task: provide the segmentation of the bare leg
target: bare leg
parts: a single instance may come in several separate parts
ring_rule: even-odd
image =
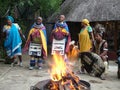
[[[105,56],[103,56],[101,57],[104,63],[105,69],[105,74],[109,73],[108,72],[108,64],[107,57]]]
[[[107,76],[108,72],[108,62],[106,57],[104,56],[102,57],[101,57],[103,61],[105,68],[105,70],[101,77],[103,77],[101,79],[105,80]]]
[[[18,55],[19,62],[18,63],[19,66],[23,66],[22,61],[22,55]]]
[[[11,62],[11,67],[13,67],[15,65],[16,61],[16,56],[15,56],[12,58],[13,60],[12,64]]]
[[[22,60],[22,55],[18,55],[19,61],[21,64]]]

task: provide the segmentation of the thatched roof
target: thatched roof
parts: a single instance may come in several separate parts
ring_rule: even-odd
[[[62,4],[59,12],[53,14],[48,20],[49,22],[53,22],[57,19],[54,17],[56,17],[60,14],[64,14],[66,16],[66,20],[69,21],[75,22],[79,22],[84,18],[86,18],[90,20],[91,21],[105,21],[116,20],[120,20],[120,0],[64,0],[66,1]]]

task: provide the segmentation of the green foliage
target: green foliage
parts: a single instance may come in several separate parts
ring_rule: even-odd
[[[39,0],[40,2],[40,10],[41,12],[42,10],[41,15],[47,17],[53,13],[57,10],[58,10],[60,5],[62,1],[63,0]]]
[[[14,14],[14,11],[15,5],[18,9],[19,7],[19,10],[22,16],[23,13],[24,15],[26,11],[27,14],[29,9],[29,12],[33,12],[34,13],[39,12],[42,17],[46,18],[56,11],[57,10],[58,10],[63,0],[0,0],[0,7],[1,13],[0,14],[2,15],[6,15],[4,14],[8,11],[6,10],[10,10],[9,13],[10,14]]]

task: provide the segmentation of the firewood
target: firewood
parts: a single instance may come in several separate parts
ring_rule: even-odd
[[[59,90],[65,90],[62,84],[61,83],[60,81],[58,85],[59,85]]]

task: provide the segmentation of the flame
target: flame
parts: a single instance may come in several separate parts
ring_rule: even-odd
[[[62,79],[62,77],[66,75],[66,73],[67,69],[66,64],[62,56],[58,54],[54,54],[56,55],[53,55],[53,59],[54,61],[52,67],[50,71],[51,79],[54,81],[58,81]]]
[[[72,81],[70,81],[70,87],[69,85],[70,89],[71,90],[76,90],[73,84],[72,85]]]
[[[62,55],[56,54],[54,55],[53,56],[53,62],[51,66],[51,70],[49,71],[51,78],[52,85],[51,86],[50,90],[67,90],[62,88],[64,88],[65,87],[70,89],[68,90],[81,90],[81,86],[79,84],[79,77],[78,77],[73,73],[71,67],[70,69],[71,64],[70,66],[69,63],[64,60],[64,57],[60,56]]]

